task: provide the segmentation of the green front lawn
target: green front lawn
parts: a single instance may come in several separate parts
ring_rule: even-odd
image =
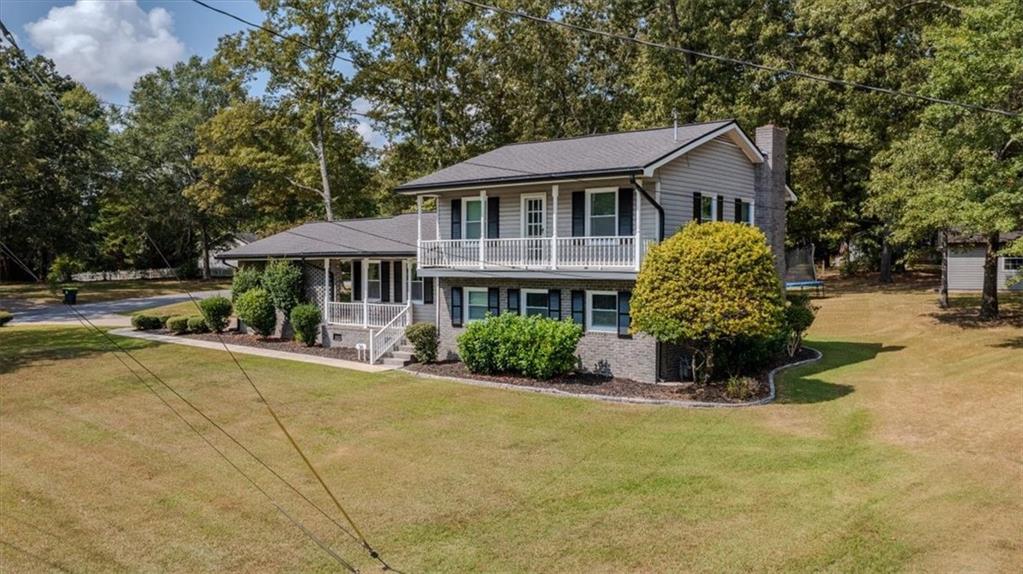
[[[137,297],[143,297],[196,291],[226,289],[230,287],[230,280],[215,279],[210,281],[196,280],[134,280],[91,282],[86,283],[76,282],[61,285],[56,289],[51,289],[47,283],[0,283],[0,300],[5,300],[29,304],[42,304],[60,302],[62,298],[61,286],[79,287],[77,300],[79,304],[114,300]]]
[[[633,406],[481,388],[413,377],[404,373],[367,374],[248,356],[238,357],[272,402],[368,536],[395,566],[407,572],[524,571],[621,572],[679,571],[1018,571],[1023,565],[1019,534],[1023,529],[1021,371],[1023,341],[1014,325],[979,328],[941,319],[923,290],[884,293],[849,292],[825,299],[810,342],[825,353],[824,362],[796,369],[781,380],[779,401],[771,406],[733,410],[696,410]],[[95,338],[79,328],[0,328],[0,387],[2,391],[0,497],[4,533],[0,560],[13,571],[31,570],[330,571],[334,565],[136,381]],[[222,352],[120,339],[153,369],[292,478],[324,508],[330,507],[229,359]],[[366,571],[377,571],[360,551],[218,436],[216,440],[313,529]]]

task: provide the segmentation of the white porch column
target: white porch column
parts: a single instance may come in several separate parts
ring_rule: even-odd
[[[329,323],[330,315],[331,289],[330,291],[330,259],[325,257],[323,261],[324,267],[324,289],[323,304],[324,302],[323,311],[323,323]]]
[[[360,260],[362,272],[361,273],[362,287],[361,291],[362,295],[363,317],[363,328],[368,327],[368,260],[364,258]]]
[[[634,221],[634,243],[634,262],[635,270],[638,271],[640,267],[641,243],[641,208],[642,198],[638,189],[634,189],[635,216]]]
[[[422,196],[418,194],[416,198],[417,218],[417,233],[416,256],[417,261],[421,259],[422,226]]]
[[[479,266],[481,269],[485,267],[485,243],[487,236],[487,224],[488,220],[487,205],[487,191],[484,189],[480,191],[481,212],[480,231],[479,258]]]
[[[558,255],[557,251],[558,245],[558,224],[559,186],[554,184],[551,191],[553,204],[552,211],[551,234],[551,269],[557,269],[558,263]]]

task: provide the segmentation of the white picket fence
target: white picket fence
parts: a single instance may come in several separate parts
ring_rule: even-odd
[[[95,282],[121,280],[160,279],[171,279],[175,278],[175,269],[171,268],[165,268],[161,269],[122,270],[108,271],[84,272],[72,274],[72,280],[78,282]]]

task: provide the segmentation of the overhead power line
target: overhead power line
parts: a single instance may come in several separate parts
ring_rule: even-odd
[[[958,101],[849,81],[827,76],[769,65],[680,47],[633,37],[623,34],[596,29],[504,8],[470,0],[456,0],[462,3],[481,9],[543,24],[562,28],[591,35],[595,35],[644,46],[667,50],[726,63],[797,77],[844,87],[914,99],[1011,117],[1020,116],[1018,112]]]

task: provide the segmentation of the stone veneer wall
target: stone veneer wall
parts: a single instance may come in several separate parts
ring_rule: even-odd
[[[468,287],[497,287],[500,291],[500,306],[503,312],[507,307],[507,288],[532,289],[561,289],[561,318],[571,317],[571,290],[603,290],[610,291],[631,290],[635,283],[631,281],[594,280],[534,280],[475,278],[441,278],[437,298],[441,310],[438,328],[440,337],[439,354],[440,359],[457,357],[457,337],[464,331],[464,327],[455,327],[451,325],[450,302],[450,289],[455,286]],[[577,350],[581,368],[586,371],[607,372],[614,376],[652,383],[657,381],[656,340],[646,335],[636,335],[631,338],[621,338],[613,333],[586,332],[580,341]]]

